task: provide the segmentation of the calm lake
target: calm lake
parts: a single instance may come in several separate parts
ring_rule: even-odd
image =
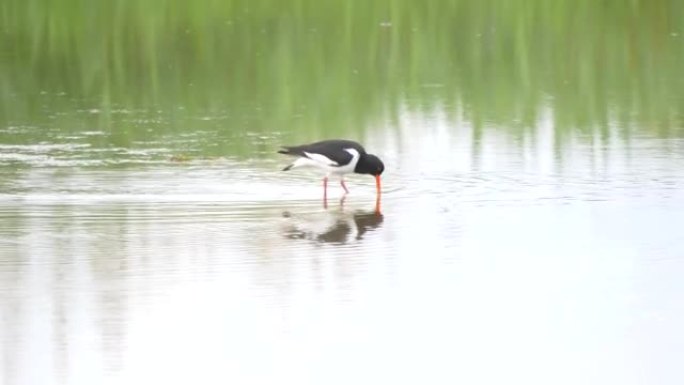
[[[588,1],[330,1],[137,2],[130,0],[85,5],[80,1],[5,0],[0,7],[0,384],[392,384],[682,384],[684,347],[684,79],[684,1],[635,1],[624,4]],[[276,153],[280,146],[333,138],[356,139],[385,162],[381,214],[375,211],[375,180],[361,175],[347,177],[350,194],[331,181],[327,207],[323,206],[321,175],[309,170],[279,171],[291,160]]]

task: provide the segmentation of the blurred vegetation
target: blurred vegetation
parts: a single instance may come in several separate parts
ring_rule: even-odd
[[[558,136],[571,131],[605,132],[611,124],[620,126],[627,136],[640,129],[665,136],[684,135],[684,2],[676,0],[599,1],[595,0],[438,0],[414,1],[318,0],[92,1],[82,0],[3,0],[0,4],[0,126],[30,125],[77,131],[97,129],[112,132],[111,139],[122,146],[155,132],[180,133],[190,130],[207,130],[224,140],[243,135],[281,135],[292,139],[357,135],[377,122],[396,119],[403,109],[428,112],[442,109],[449,116],[460,114],[479,130],[490,126],[516,134],[533,129],[543,111],[550,111]],[[18,140],[2,134],[3,141]]]

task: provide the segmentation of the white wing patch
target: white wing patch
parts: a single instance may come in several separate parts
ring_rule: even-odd
[[[360,153],[355,149],[351,148],[344,149],[352,155],[352,159],[346,165],[338,167],[330,171],[334,174],[342,175],[353,172],[358,162],[360,157]]]
[[[353,156],[351,163],[356,163],[356,159],[357,161],[359,157],[359,153],[356,149],[352,148],[348,148],[344,150],[348,152]]]
[[[338,163],[321,154],[305,152],[303,153],[310,159],[325,166],[338,166]]]

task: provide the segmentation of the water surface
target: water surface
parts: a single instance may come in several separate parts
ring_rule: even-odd
[[[310,1],[193,3],[157,2],[155,11],[129,1],[89,8],[46,5],[40,1],[8,2],[0,7],[4,27],[0,41],[0,327],[0,381],[4,384],[270,383],[681,384],[684,259],[684,145],[681,22],[684,10],[679,2],[637,2],[622,6],[580,2],[422,2],[347,2],[328,7]],[[289,160],[275,153],[280,145],[335,137],[357,139],[385,161],[381,214],[376,212],[374,179],[366,176],[348,177],[349,195],[333,182],[324,208],[320,174],[279,171]]]

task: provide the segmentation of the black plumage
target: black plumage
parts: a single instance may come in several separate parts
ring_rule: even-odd
[[[375,176],[377,195],[377,209],[379,213],[379,207],[381,187],[380,176],[384,171],[384,164],[377,156],[367,153],[362,145],[354,141],[348,140],[335,139],[294,146],[283,146],[277,153],[293,156],[297,158],[294,162],[283,168],[284,172],[296,167],[313,166],[326,172],[323,182],[324,190],[324,203],[327,198],[327,184],[329,176],[336,175],[340,177],[340,183],[347,194],[349,192],[344,181],[344,175],[348,173],[369,174]]]
[[[372,154],[368,154],[362,145],[355,141],[339,139],[320,141],[308,144],[293,146],[282,146],[278,153],[294,156],[307,158],[319,161],[324,158],[316,157],[317,154],[330,160],[329,164],[322,163],[321,166],[336,167],[341,167],[346,166],[354,160],[354,155],[347,150],[351,149],[355,150],[359,153],[359,158],[353,172],[363,174],[380,175],[384,170],[384,165],[378,157]],[[283,171],[290,170],[295,164],[290,164],[283,169]]]
[[[336,163],[336,167],[347,165],[353,159],[353,155],[345,149],[355,149],[359,153],[361,159],[366,153],[365,149],[359,143],[348,140],[325,140],[321,141],[297,146],[283,146],[283,149],[277,152],[283,154],[304,157],[308,157],[307,153],[310,154],[317,154],[322,155]]]

